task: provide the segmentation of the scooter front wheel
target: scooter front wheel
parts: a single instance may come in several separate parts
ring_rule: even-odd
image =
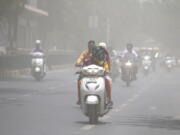
[[[88,109],[89,123],[92,124],[97,124],[98,120],[97,106],[98,105],[88,105]]]
[[[127,81],[126,84],[127,87],[131,86],[130,85],[130,81]]]

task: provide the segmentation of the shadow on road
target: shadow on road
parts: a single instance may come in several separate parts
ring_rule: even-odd
[[[88,121],[76,121],[75,123],[82,125],[90,125]],[[104,125],[111,124],[111,122],[102,122],[100,119],[96,125]]]

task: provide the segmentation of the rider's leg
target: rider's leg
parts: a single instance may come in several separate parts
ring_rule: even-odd
[[[107,78],[106,80],[106,84],[107,96],[110,101],[111,99],[111,85],[109,80]]]
[[[80,90],[81,80],[79,78],[77,84],[77,89],[78,99],[77,104],[80,104]]]
[[[106,85],[107,95],[107,97],[109,101],[110,106],[114,105],[113,104],[112,99],[112,92],[111,83],[111,79],[108,77],[106,77],[105,81]]]
[[[138,68],[136,64],[134,67],[134,74],[133,72],[134,76],[134,80],[138,79],[137,78],[137,76],[136,76],[138,72]]]
[[[125,70],[123,66],[121,66],[121,79],[124,80],[125,80]]]

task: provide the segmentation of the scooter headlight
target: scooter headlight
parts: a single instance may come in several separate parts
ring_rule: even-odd
[[[36,59],[36,65],[38,66],[42,66],[43,64],[43,59]]]
[[[35,72],[40,72],[40,68],[38,67],[36,67],[35,70]]]
[[[145,60],[149,60],[151,58],[149,56],[145,56],[144,59]]]
[[[173,62],[171,60],[167,60],[166,63],[169,64]]]
[[[125,65],[129,67],[130,66],[132,66],[132,63],[130,62],[126,62]]]
[[[144,69],[147,70],[148,68],[148,66],[145,66]]]
[[[99,100],[97,96],[91,95],[93,96],[88,96],[86,100],[86,104],[93,104],[91,105],[95,104],[99,104]]]

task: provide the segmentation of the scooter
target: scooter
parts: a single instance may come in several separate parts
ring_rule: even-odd
[[[147,55],[146,54],[143,58],[142,63],[143,71],[144,75],[148,75],[152,66],[152,64],[151,57]]]
[[[44,54],[40,52],[36,52],[31,54],[32,56],[32,67],[31,71],[32,75],[37,81],[41,81],[45,76],[46,74],[45,69]]]
[[[168,72],[171,72],[173,68],[173,61],[171,59],[167,59],[165,62],[165,66]]]
[[[111,73],[112,81],[115,82],[116,78],[120,75],[121,71],[119,67],[120,67],[120,62],[118,57],[112,57],[112,61],[111,59],[112,63],[112,70],[111,68],[112,72]]]
[[[82,78],[81,80],[80,91],[80,102],[81,102],[80,106],[83,113],[83,114],[89,118],[89,123],[92,124],[96,124],[98,121],[99,117],[102,117],[109,112],[111,108],[109,107],[108,102],[107,93],[105,85],[105,76],[106,74],[104,68],[101,67],[96,65],[88,65],[90,66],[83,67],[78,74],[80,74]]]
[[[134,71],[133,73],[134,69],[133,71],[134,67],[133,61],[132,63],[129,59],[128,61],[124,63],[123,68],[122,76],[122,80],[126,82],[126,86],[129,87],[131,82],[134,80]]]

